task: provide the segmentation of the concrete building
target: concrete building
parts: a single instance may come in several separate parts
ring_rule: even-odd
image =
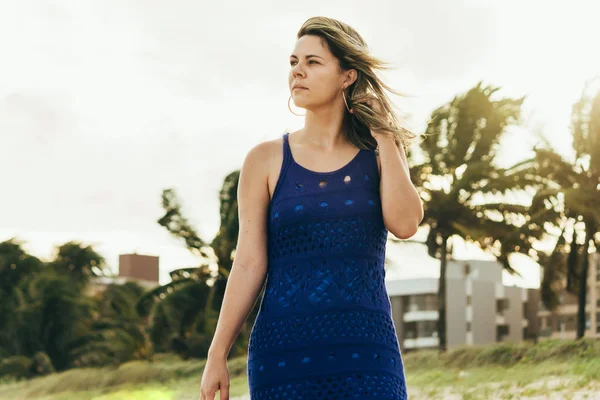
[[[158,283],[159,279],[159,256],[154,256],[135,254],[121,254],[119,257],[119,276],[121,277],[134,279],[137,281],[142,281],[146,283]]]
[[[576,338],[577,324],[578,296],[565,291],[558,296],[560,296],[560,305],[552,312],[548,310],[540,302],[540,308],[538,314],[538,322],[540,325],[539,339],[548,338],[557,338],[572,339]],[[584,336],[600,338],[600,253],[593,253],[589,255],[589,261],[586,310],[586,328]]]
[[[539,290],[504,285],[502,279],[502,265],[496,261],[476,260],[449,260],[447,268],[446,317],[447,347],[475,344],[480,345],[504,341],[519,342],[534,335],[537,330],[537,314],[539,302]],[[437,326],[438,315],[437,296],[439,278],[425,278],[394,279],[385,283],[391,301],[393,317],[401,349],[407,351],[415,349],[434,348],[438,347]]]
[[[139,254],[121,254],[119,257],[119,272],[117,276],[100,277],[96,277],[92,279],[88,288],[88,294],[94,294],[100,292],[109,284],[122,284],[128,281],[134,281],[145,288],[150,289],[159,286],[159,257]]]

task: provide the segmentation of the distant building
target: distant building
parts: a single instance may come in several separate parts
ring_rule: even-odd
[[[463,345],[481,345],[504,341],[517,342],[534,336],[537,331],[537,314],[539,303],[539,290],[504,285],[502,279],[502,265],[496,261],[476,260],[449,260],[447,265],[446,296],[446,335],[448,348]],[[437,297],[439,278],[421,277],[423,278],[407,278],[385,281],[392,308],[392,313],[400,347],[404,351],[429,348],[437,348],[439,341],[437,335],[438,307]]]
[[[559,295],[560,300],[560,304],[554,312],[549,311],[540,302],[540,308],[538,314],[538,322],[540,326],[540,339],[547,338],[557,338],[572,339],[576,338],[577,324],[578,296],[565,291]],[[585,337],[592,337],[600,338],[600,253],[593,253],[589,255],[589,262],[586,307],[586,324]]]
[[[119,257],[119,277],[131,278],[140,281],[156,284],[159,282],[159,256],[154,256],[135,254],[121,254]]]
[[[134,281],[144,288],[150,289],[159,286],[159,257],[139,254],[123,254],[119,256],[119,272],[117,276],[101,277],[96,277],[92,279],[88,288],[88,294],[94,294],[103,291],[106,286],[110,284],[123,284],[129,281]]]

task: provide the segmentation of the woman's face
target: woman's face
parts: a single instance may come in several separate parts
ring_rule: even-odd
[[[349,85],[348,72],[342,71],[339,67],[339,63],[327,47],[323,46],[320,37],[313,35],[303,35],[296,43],[290,58],[289,89],[295,105],[302,108],[313,110],[325,105],[330,106],[333,101],[343,101],[341,94],[342,88]],[[303,85],[306,89],[293,88],[296,85]]]

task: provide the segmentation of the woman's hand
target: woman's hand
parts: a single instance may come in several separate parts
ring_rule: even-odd
[[[226,357],[222,358],[209,356],[206,362],[201,381],[200,392],[200,400],[214,400],[216,392],[220,389],[220,400],[229,400],[229,393],[230,383]]]

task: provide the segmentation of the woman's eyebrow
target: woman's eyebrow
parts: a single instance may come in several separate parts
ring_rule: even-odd
[[[323,59],[323,58],[317,55],[311,54],[307,55],[306,54],[305,59],[307,59],[313,57],[315,57]],[[290,57],[299,58],[296,55],[292,54]]]

